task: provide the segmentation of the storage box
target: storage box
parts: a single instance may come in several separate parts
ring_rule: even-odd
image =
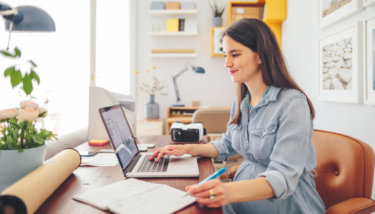
[[[181,5],[181,10],[194,10],[195,8],[195,3],[193,2],[182,2]]]
[[[240,7],[235,6],[237,7],[232,7],[232,12],[231,10],[232,16],[232,22],[240,20],[244,18],[252,18],[263,19],[263,14],[264,8],[262,7],[244,7],[238,6]]]
[[[166,3],[166,10],[179,10],[180,8],[180,2],[174,1],[169,1],[167,2]]]
[[[151,1],[150,9],[153,10],[165,10],[165,2],[153,1],[152,3]]]
[[[179,19],[177,18],[169,18],[168,20],[167,18],[167,22],[166,31],[169,32],[178,32],[179,30]]]

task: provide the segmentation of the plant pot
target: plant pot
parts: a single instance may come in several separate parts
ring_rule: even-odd
[[[158,119],[159,117],[159,104],[155,102],[155,95],[150,95],[150,100],[149,102],[145,104],[144,111],[144,115],[146,119]]]
[[[17,150],[0,150],[0,167],[1,171],[0,182],[0,192],[2,191],[12,184],[26,175],[33,170],[42,165],[45,157],[46,144],[42,146],[28,149],[24,149],[22,153]]]
[[[212,21],[212,25],[215,27],[221,27],[222,25],[222,18],[220,17],[213,17]]]

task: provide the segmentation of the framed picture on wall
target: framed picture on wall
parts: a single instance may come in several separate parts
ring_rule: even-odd
[[[363,5],[366,7],[371,5],[375,3],[375,0],[364,0]]]
[[[211,56],[224,56],[224,54],[222,44],[222,39],[225,28],[226,27],[212,27],[211,30]]]
[[[366,63],[364,71],[364,102],[368,104],[375,104],[375,18],[373,18],[366,21],[365,22],[365,30],[366,39],[364,43],[365,50],[364,51],[365,55]]]
[[[362,10],[362,1],[360,0],[319,0],[318,10],[319,12],[319,27],[322,28],[330,25],[341,20]]]
[[[319,47],[319,99],[329,101],[355,103],[359,103],[359,79],[361,70],[359,61],[361,53],[359,42],[359,38],[361,38],[361,24],[357,23],[338,31],[331,35],[320,39],[318,47]]]

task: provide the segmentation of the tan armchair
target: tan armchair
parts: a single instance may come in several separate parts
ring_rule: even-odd
[[[220,134],[225,132],[227,127],[228,122],[230,118],[230,107],[210,107],[206,108],[202,108],[195,111],[192,118],[192,122],[202,122],[203,125],[206,129],[207,133],[211,133]]]
[[[366,213],[370,213],[375,211],[375,201],[371,199],[374,171],[374,153],[371,147],[367,144],[357,139],[337,133],[320,130],[314,130],[313,137],[313,143],[316,151],[317,163],[316,169],[317,175],[315,178],[317,190],[324,202],[327,208],[326,214]],[[238,166],[234,166],[228,170],[229,177],[233,178]]]

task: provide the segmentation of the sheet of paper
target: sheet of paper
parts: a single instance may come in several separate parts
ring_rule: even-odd
[[[89,157],[82,157],[81,165],[79,166],[116,166],[118,163],[118,161],[115,154],[111,153],[97,153],[96,155]]]
[[[176,189],[167,185],[155,184],[135,179],[127,179],[90,192],[72,197],[77,200],[105,210],[109,210],[116,213],[135,213],[139,214],[146,213],[155,213],[157,214],[172,213],[194,202],[196,199],[190,196],[184,196],[185,192]]]

